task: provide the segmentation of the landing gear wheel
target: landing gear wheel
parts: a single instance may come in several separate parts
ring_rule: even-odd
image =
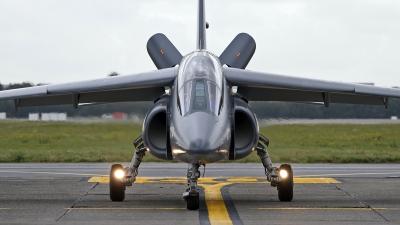
[[[284,178],[281,177],[281,181],[278,185],[278,197],[280,201],[291,201],[293,198],[293,171],[290,165],[288,164],[282,164],[279,169],[279,171],[284,170],[288,171],[287,172],[287,176],[288,177]]]
[[[125,197],[125,188],[126,190],[125,184],[122,183],[119,179],[115,177],[115,171],[120,169],[124,170],[124,169],[121,164],[113,164],[110,171],[109,183],[110,193],[110,199],[113,201],[123,201]]]
[[[195,210],[199,209],[199,196],[198,194],[195,196],[189,196],[186,198],[187,204],[187,209],[190,210]]]

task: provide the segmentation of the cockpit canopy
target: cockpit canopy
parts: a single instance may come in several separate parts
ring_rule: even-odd
[[[208,52],[204,51],[197,51],[190,54],[184,58],[181,64],[178,75],[178,90],[179,102],[182,116],[184,116],[190,112],[201,111],[210,111],[217,115],[218,115],[221,103],[222,90],[222,80],[223,78],[221,66],[217,58]]]

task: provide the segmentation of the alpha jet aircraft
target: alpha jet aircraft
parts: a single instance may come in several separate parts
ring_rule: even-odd
[[[126,186],[132,186],[138,174],[138,169],[144,155],[148,152],[158,158],[168,160],[177,160],[188,163],[187,178],[187,189],[183,194],[188,210],[197,210],[199,206],[199,195],[197,181],[200,176],[199,166],[220,161],[241,159],[256,151],[260,157],[268,180],[278,191],[278,198],[282,201],[291,201],[293,197],[293,172],[290,165],[284,164],[278,168],[273,166],[267,150],[269,140],[260,134],[256,117],[249,105],[248,101],[279,101],[313,103],[319,103],[328,107],[332,103],[340,103],[382,105],[387,109],[389,98],[400,98],[400,90],[387,88],[286,76],[245,70],[256,49],[256,43],[250,35],[245,33],[239,33],[221,54],[217,56],[206,49],[206,31],[208,24],[205,19],[205,5],[203,0],[198,0],[198,23],[196,49],[183,57],[165,35],[159,33],[151,37],[147,44],[147,50],[158,70],[145,73],[69,83],[10,90],[0,92],[0,100],[14,100],[15,108],[34,106],[70,104],[75,108],[84,105],[103,103],[142,101],[154,101],[144,120],[142,135],[134,141],[135,151],[130,166],[125,168],[119,164],[112,165],[110,172],[110,197],[112,201],[124,201]]]

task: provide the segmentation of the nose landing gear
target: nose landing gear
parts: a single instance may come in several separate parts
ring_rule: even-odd
[[[187,203],[187,209],[190,210],[195,210],[199,209],[199,191],[197,185],[197,181],[200,176],[200,172],[199,169],[200,165],[198,164],[189,164],[189,167],[187,173],[187,183],[188,187],[185,193],[183,193],[183,198]]]
[[[269,144],[269,140],[267,138],[260,134],[259,138],[259,142],[256,149],[265,169],[265,174],[267,177],[267,181],[271,182],[271,186],[277,187],[278,191],[278,197],[280,201],[291,201],[293,198],[293,170],[289,164],[282,164],[279,169],[272,166],[272,162],[270,158],[266,146],[267,148]]]

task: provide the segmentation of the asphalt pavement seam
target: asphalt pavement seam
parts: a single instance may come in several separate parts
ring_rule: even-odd
[[[232,184],[222,187],[221,192],[222,196],[224,201],[229,215],[231,220],[234,225],[244,225],[244,224],[240,217],[239,213],[238,213],[233,200],[230,194],[229,189],[233,184]]]
[[[211,225],[209,218],[208,210],[206,205],[205,198],[204,188],[199,186],[199,195],[200,199],[199,206],[199,219],[200,225]]]
[[[92,190],[100,183],[97,182],[93,184],[91,188],[90,188],[81,196],[74,202],[72,206],[67,209],[58,219],[55,220],[57,221],[61,221],[63,218],[65,216],[74,209],[75,205],[80,201]]]
[[[350,197],[356,200],[360,203],[367,207],[368,208],[376,214],[387,222],[389,222],[391,221],[387,219],[381,214],[369,205],[367,204],[356,196],[349,193],[345,190],[339,187],[337,184],[333,183],[332,183],[337,189],[343,192]]]

